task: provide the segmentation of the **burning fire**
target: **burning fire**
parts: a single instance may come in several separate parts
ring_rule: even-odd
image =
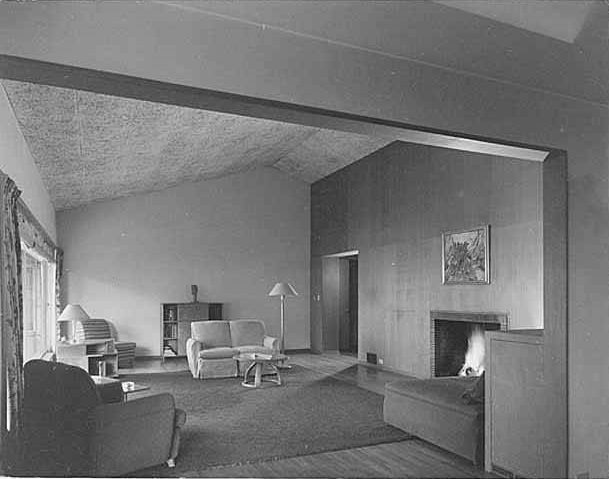
[[[465,361],[459,373],[459,376],[480,376],[484,371],[485,342],[484,337],[484,330],[481,328],[475,328],[468,339],[468,348],[465,357]]]

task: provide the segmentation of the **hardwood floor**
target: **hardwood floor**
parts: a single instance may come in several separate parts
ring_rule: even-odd
[[[292,477],[307,478],[330,477],[387,478],[463,478],[496,477],[485,473],[464,459],[449,453],[423,441],[416,439],[405,441],[310,455],[233,467],[222,467],[214,468],[198,473],[202,477]]]
[[[192,475],[200,477],[283,477],[287,478],[350,477],[374,478],[378,477],[397,478],[415,477],[420,478],[490,478],[495,476],[487,473],[466,460],[419,439],[404,441],[269,461],[237,466],[215,467]],[[385,383],[405,376],[360,363],[352,356],[333,354],[291,354],[290,362],[354,384],[383,395]],[[146,359],[138,358],[134,369],[122,369],[120,374],[137,373],[152,373],[189,370],[184,358],[171,358],[162,362],[158,359]]]

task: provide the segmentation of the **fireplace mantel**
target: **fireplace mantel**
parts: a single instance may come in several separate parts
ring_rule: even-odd
[[[431,321],[438,320],[463,321],[481,323],[497,323],[501,324],[500,330],[504,331],[508,331],[508,314],[503,312],[469,312],[457,311],[435,310],[431,310],[430,315]]]

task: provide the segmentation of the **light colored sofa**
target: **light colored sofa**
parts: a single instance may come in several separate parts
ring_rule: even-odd
[[[186,345],[189,368],[194,378],[202,379],[207,378],[230,377],[239,375],[239,367],[246,367],[233,359],[235,355],[242,353],[258,353],[271,354],[279,352],[279,339],[266,335],[264,323],[258,320],[218,320],[216,321],[197,321],[191,323],[191,336],[187,341]]]

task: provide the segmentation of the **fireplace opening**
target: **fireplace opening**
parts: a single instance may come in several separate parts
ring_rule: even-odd
[[[484,331],[507,330],[507,315],[500,313],[471,313],[436,311],[432,311],[431,318],[431,363],[432,377],[439,377],[465,375],[480,375],[484,370]]]

